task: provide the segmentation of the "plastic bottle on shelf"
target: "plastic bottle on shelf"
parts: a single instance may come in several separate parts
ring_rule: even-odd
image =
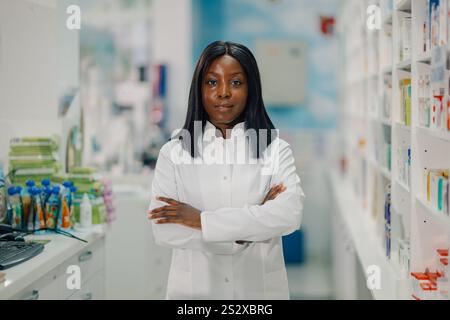
[[[13,187],[8,188],[8,191],[9,199],[12,210],[11,224],[14,229],[22,229],[22,221],[23,213],[18,190],[16,187],[12,186]]]
[[[52,188],[52,192],[46,203],[46,225],[48,229],[54,229],[56,228],[60,210],[60,203],[59,199],[60,187],[56,186]]]
[[[41,197],[42,189],[33,186],[32,191],[35,209],[34,230],[46,229],[45,215],[43,206],[41,201]]]
[[[34,213],[32,201],[31,189],[35,186],[35,182],[32,180],[27,180],[25,184],[26,186],[27,187],[23,188],[21,193],[23,208],[23,213],[25,225],[28,230],[32,230],[33,228],[33,221]]]
[[[71,189],[70,189],[73,184],[72,182],[68,181],[64,181],[63,183],[63,187],[64,187],[61,193],[61,212],[60,217],[58,220],[58,227],[62,228],[63,229],[69,229],[71,226],[70,216],[71,196]]]
[[[75,210],[75,203],[74,199],[77,189],[73,184],[70,188],[71,193],[70,212],[70,218],[71,228],[75,228],[74,227],[76,223]]]
[[[41,196],[41,202],[44,207],[46,203],[52,192],[51,185],[51,183],[49,179],[43,179],[41,182],[42,189]]]
[[[22,196],[21,197],[23,188],[20,186],[16,186],[16,194],[18,198],[18,202],[19,204],[18,208],[20,208],[20,210],[21,224],[19,228],[22,230],[26,230],[27,226],[27,221],[25,220],[24,213],[23,203]]]
[[[80,227],[83,229],[90,228],[92,225],[92,208],[91,201],[87,193],[84,193],[80,209]]]

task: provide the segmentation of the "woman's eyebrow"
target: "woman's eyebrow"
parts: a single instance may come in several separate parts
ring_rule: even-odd
[[[210,75],[220,76],[220,74],[213,71],[209,71],[205,74],[208,75],[209,75],[212,74]],[[241,71],[237,71],[230,74],[232,75],[230,76],[241,75],[245,74]]]

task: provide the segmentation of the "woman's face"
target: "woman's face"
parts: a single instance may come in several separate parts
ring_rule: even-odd
[[[231,56],[225,55],[215,59],[205,74],[202,85],[202,99],[205,110],[209,116],[209,121],[217,127],[226,127],[242,114],[246,105],[248,91],[247,78],[245,72],[239,62]]]

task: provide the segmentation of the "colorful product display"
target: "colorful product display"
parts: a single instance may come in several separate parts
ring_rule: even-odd
[[[438,46],[445,46],[449,41],[449,30],[450,26],[447,17],[449,14],[449,0],[426,0],[426,13],[421,24],[422,35],[419,38],[421,42],[419,47],[420,49],[419,53],[424,54],[430,52],[434,48]]]
[[[19,186],[12,186],[8,188],[8,207],[11,208],[11,214],[7,218],[6,223],[11,224],[14,228],[26,231],[36,231],[44,229],[68,229],[72,227],[70,222],[72,213],[70,209],[70,202],[74,188],[72,182],[66,181],[61,187],[57,185],[51,185],[49,180],[44,180],[40,182],[41,187],[36,187],[34,181],[30,180],[26,182],[27,188],[23,188]]]
[[[413,288],[412,298],[416,300],[449,300],[449,282],[448,278],[449,274],[448,267],[448,248],[442,248],[436,250],[434,254],[435,256],[435,265],[431,269],[436,272],[431,272],[429,267],[423,272],[411,272],[412,280],[412,290]]]
[[[425,192],[425,199],[428,204],[433,208],[440,212],[442,212],[447,215],[450,215],[450,196],[449,169],[425,169],[424,172],[423,185]]]

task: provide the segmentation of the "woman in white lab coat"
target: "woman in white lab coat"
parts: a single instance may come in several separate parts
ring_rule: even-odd
[[[290,299],[283,254],[281,237],[291,233],[300,227],[304,197],[300,179],[297,174],[290,146],[279,137],[265,109],[262,97],[260,75],[254,55],[245,46],[234,43],[217,41],[205,48],[196,66],[191,86],[185,127],[160,149],[152,185],[152,196],[148,215],[151,220],[156,243],[173,249],[167,292],[167,299]]]

